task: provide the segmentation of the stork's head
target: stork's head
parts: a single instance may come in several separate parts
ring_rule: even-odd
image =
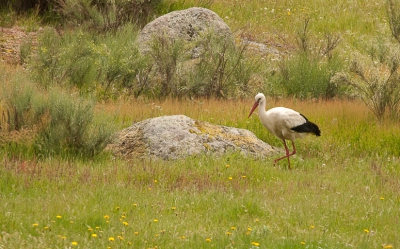
[[[255,102],[252,108],[248,117],[249,118],[257,107],[266,100],[264,94],[260,93],[258,93],[255,97]]]

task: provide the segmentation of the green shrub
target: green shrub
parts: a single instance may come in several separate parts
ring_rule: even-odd
[[[19,131],[25,128],[30,129],[37,127],[39,121],[45,111],[43,107],[43,98],[44,96],[38,88],[29,80],[27,75],[19,71],[13,76],[3,80],[2,81],[2,88],[0,92],[0,102],[3,102],[8,114],[7,123],[8,131],[18,130]]]
[[[143,80],[146,76],[148,64],[146,58],[140,55],[137,46],[134,42],[137,34],[136,26],[128,24],[121,28],[115,33],[108,33],[101,35],[94,35],[81,30],[68,32],[62,35],[56,34],[54,30],[46,29],[40,37],[38,51],[37,55],[31,60],[30,65],[39,83],[46,87],[53,85],[67,85],[79,88],[83,92],[91,94],[94,92],[98,97],[112,98],[118,96],[121,91],[125,90],[129,93],[139,94],[144,88]],[[140,79],[137,75],[141,75]]]
[[[37,155],[47,156],[51,155],[72,156],[78,156],[84,158],[90,158],[100,153],[110,140],[114,131],[113,122],[106,117],[101,117],[98,115],[94,115],[94,102],[85,100],[76,94],[68,94],[63,90],[53,86],[49,92],[35,86],[30,80],[24,72],[16,71],[14,76],[6,75],[0,77],[2,84],[0,90],[0,109],[2,117],[0,126],[2,134],[13,131],[19,131],[12,136],[22,137],[15,143],[12,138],[9,142],[0,144],[5,151],[9,149],[15,152],[21,151],[15,147],[22,146],[22,151],[32,151]]]
[[[158,97],[165,97],[170,96],[177,97],[181,95],[182,87],[179,73],[181,72],[180,68],[183,62],[189,59],[186,52],[187,48],[187,44],[183,40],[175,39],[171,39],[163,35],[161,35],[153,38],[150,45],[149,56],[151,57],[153,66],[153,94]]]
[[[317,42],[311,40],[308,30],[309,19],[306,19],[302,28],[298,33],[297,48],[293,55],[283,59],[279,64],[279,77],[278,81],[282,86],[287,95],[302,98],[323,98],[328,99],[337,96],[341,90],[337,85],[332,83],[331,79],[335,73],[339,71],[343,65],[343,62],[335,50],[340,40],[339,36],[332,34],[326,34]]]
[[[133,94],[137,96],[149,89],[148,82],[149,73],[151,67],[148,58],[140,54],[138,46],[135,42],[138,31],[136,25],[128,24],[119,29],[114,35],[110,34],[104,37],[103,42],[97,41],[95,47],[96,63],[97,69],[100,73],[97,80],[102,86],[103,93],[100,95],[109,98],[116,98],[123,92],[129,95]]]
[[[190,95],[200,97],[215,97],[219,98],[244,96],[253,89],[249,88],[250,78],[256,73],[260,65],[257,61],[245,57],[246,46],[236,47],[234,43],[225,37],[219,35],[212,31],[202,35],[196,45],[200,52],[198,60],[194,65],[192,70],[188,76],[188,81],[187,90]]]
[[[157,8],[162,2],[162,0],[143,1],[141,0],[117,0],[113,1],[107,0],[72,0],[68,1],[64,0],[58,0],[60,6],[57,10],[63,18],[65,23],[76,25],[100,32],[113,30],[114,31],[128,23],[134,23],[140,26],[144,26],[156,12]]]
[[[59,89],[55,89],[50,92],[48,104],[49,123],[40,133],[36,142],[36,149],[39,154],[48,155],[75,156],[86,158],[90,158],[100,153],[111,140],[114,129],[112,123],[108,120],[104,119],[100,120],[96,120],[94,116],[94,102],[88,101],[76,96],[72,96],[63,92]]]
[[[52,85],[61,83],[63,78],[65,74],[65,70],[60,67],[61,59],[60,57],[61,53],[62,38],[51,28],[45,28],[38,38],[38,46],[37,51],[28,63],[33,73],[33,76],[36,80],[40,84],[45,87],[48,87]]]
[[[7,6],[1,6],[0,4],[0,27],[4,27],[9,28],[13,26],[16,22],[18,17],[17,13]]]
[[[280,81],[287,95],[302,98],[322,98],[327,99],[335,97],[340,91],[336,84],[332,84],[331,79],[335,73],[339,70],[342,65],[340,59],[336,56],[327,61],[322,61],[318,58],[313,57],[304,52],[300,52],[292,57],[284,60],[279,64],[281,80]]]
[[[387,3],[387,11],[390,27],[393,36],[399,43],[400,41],[400,12],[399,10],[400,6],[400,2],[396,0],[388,0]]]
[[[152,60],[153,68],[152,93],[157,97],[163,97],[170,96],[179,98],[184,96],[203,97],[209,98],[212,97],[220,98],[235,97],[246,95],[250,90],[249,85],[250,79],[260,66],[255,60],[246,59],[245,54],[246,46],[238,47],[228,38],[221,36],[213,31],[208,31],[198,36],[195,41],[189,43],[182,40],[174,40],[163,36],[155,37],[151,44],[149,53]]]
[[[373,113],[378,120],[382,121],[387,112],[394,118],[398,118],[400,102],[400,72],[399,74],[400,53],[398,49],[392,44],[383,45],[380,40],[369,47],[368,51],[369,55],[364,55],[356,53],[350,65],[349,72],[339,73],[331,80],[337,84],[340,83],[350,87],[348,94],[355,95],[360,98]]]

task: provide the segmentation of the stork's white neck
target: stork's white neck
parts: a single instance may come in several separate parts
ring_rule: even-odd
[[[263,100],[259,103],[258,112],[258,114],[260,119],[266,118],[267,114],[266,116],[266,103],[265,99]]]

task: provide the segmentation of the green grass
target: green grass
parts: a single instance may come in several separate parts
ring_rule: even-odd
[[[310,248],[345,248],[351,245],[357,248],[377,248],[386,243],[397,247],[398,223],[394,217],[399,217],[398,173],[393,175],[396,162],[383,165],[378,162],[371,165],[362,160],[343,161],[339,166],[328,163],[323,167],[318,161],[312,160],[291,171],[276,167],[271,167],[271,163],[253,160],[234,155],[218,159],[204,158],[176,162],[168,164],[156,161],[115,162],[112,166],[71,164],[59,162],[49,162],[38,165],[34,162],[6,163],[6,168],[12,168],[14,172],[2,173],[2,214],[3,233],[1,243],[6,247],[45,248],[51,245],[68,245],[74,241],[84,248],[118,247],[127,248],[182,248],[223,247],[246,248],[251,247],[251,242],[259,242],[262,248],[300,248],[303,241]],[[113,242],[108,241],[110,237],[116,238]],[[95,232],[98,238],[90,237]],[[212,242],[205,242],[209,237]]]
[[[205,247],[222,248],[250,248],[259,242],[260,248],[380,248],[384,245],[398,246],[400,206],[400,178],[398,144],[399,125],[393,124],[368,124],[371,115],[361,102],[334,101],[320,102],[289,100],[270,100],[269,105],[295,107],[321,126],[322,136],[318,138],[312,137],[297,141],[298,155],[292,159],[294,170],[287,170],[285,160],[273,167],[273,157],[263,160],[248,158],[235,154],[216,157],[202,156],[174,161],[144,160],[121,161],[110,157],[103,157],[91,162],[69,161],[54,159],[38,160],[34,158],[27,160],[4,156],[2,161],[0,190],[1,194],[0,221],[2,231],[0,245],[9,248],[27,248],[70,247],[72,242],[78,242],[77,248],[201,248]],[[182,113],[202,120],[249,129],[265,141],[282,148],[281,142],[268,134],[256,117],[246,119],[252,100],[239,102],[207,100],[201,103],[188,103],[169,100],[155,103],[140,101],[123,102],[112,105],[99,105],[97,112],[118,112],[121,125],[126,126],[134,119],[143,119],[155,116]]]
[[[202,155],[174,161],[164,161],[152,159],[136,159],[125,161],[103,153],[90,160],[71,157],[66,159],[59,156],[44,157],[35,154],[27,139],[35,139],[35,133],[26,127],[17,132],[0,131],[0,248],[267,248],[399,248],[400,206],[400,124],[387,118],[380,123],[360,100],[302,100],[283,98],[268,98],[267,107],[284,106],[295,109],[320,126],[322,137],[309,137],[296,141],[297,153],[291,160],[293,170],[287,170],[287,162],[283,160],[274,166],[272,161],[284,151],[265,159],[248,158],[234,153],[216,157]],[[254,40],[293,46],[293,40],[305,17],[311,16],[310,30],[313,38],[326,31],[340,32],[344,40],[339,51],[344,58],[360,45],[359,40],[366,42],[382,32],[390,34],[385,23],[384,2],[359,1],[342,3],[338,1],[307,1],[303,3],[248,1],[227,1],[215,1],[211,6],[234,30],[244,27]],[[96,119],[112,119],[120,130],[138,121],[163,115],[185,114],[191,118],[250,130],[267,143],[282,149],[282,142],[266,131],[255,115],[247,119],[253,100],[252,96],[237,100],[189,99],[176,100],[122,99],[97,103],[93,114]],[[16,79],[28,86],[29,77],[19,77],[22,69],[2,63],[0,67],[1,95],[7,97],[7,85]],[[178,1],[176,6],[190,5],[190,1]],[[0,101],[1,116],[6,106]]]
[[[386,1],[351,1],[345,2],[336,0],[324,1],[317,0],[309,1],[240,1],[224,0],[222,1],[214,1],[211,7],[220,17],[224,19],[233,30],[243,30],[258,40],[273,44],[282,38],[295,37],[305,18],[311,18],[310,28],[315,35],[327,32],[339,32],[343,37],[345,42],[349,44],[357,40],[362,36],[375,36],[384,32],[390,34],[389,26],[384,24],[388,21],[385,7]]]

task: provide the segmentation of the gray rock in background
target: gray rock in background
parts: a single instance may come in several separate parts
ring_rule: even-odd
[[[164,116],[145,120],[134,124],[118,133],[117,137],[113,143],[108,145],[107,149],[111,151],[114,155],[128,159],[132,158],[153,157],[165,159],[176,159],[188,156],[192,156],[204,153],[220,155],[227,152],[234,151],[238,151],[243,154],[263,157],[275,152],[274,148],[257,138],[254,134],[247,130],[217,125],[201,121],[197,121],[183,115],[176,115],[172,116]]]
[[[147,24],[140,33],[137,39],[141,52],[148,52],[150,43],[155,36],[164,36],[170,39],[181,40],[189,42],[195,40],[198,35],[205,30],[212,29],[217,34],[225,37],[233,41],[233,36],[229,26],[214,12],[206,8],[195,7],[184,10],[176,11],[171,12],[160,17]]]

